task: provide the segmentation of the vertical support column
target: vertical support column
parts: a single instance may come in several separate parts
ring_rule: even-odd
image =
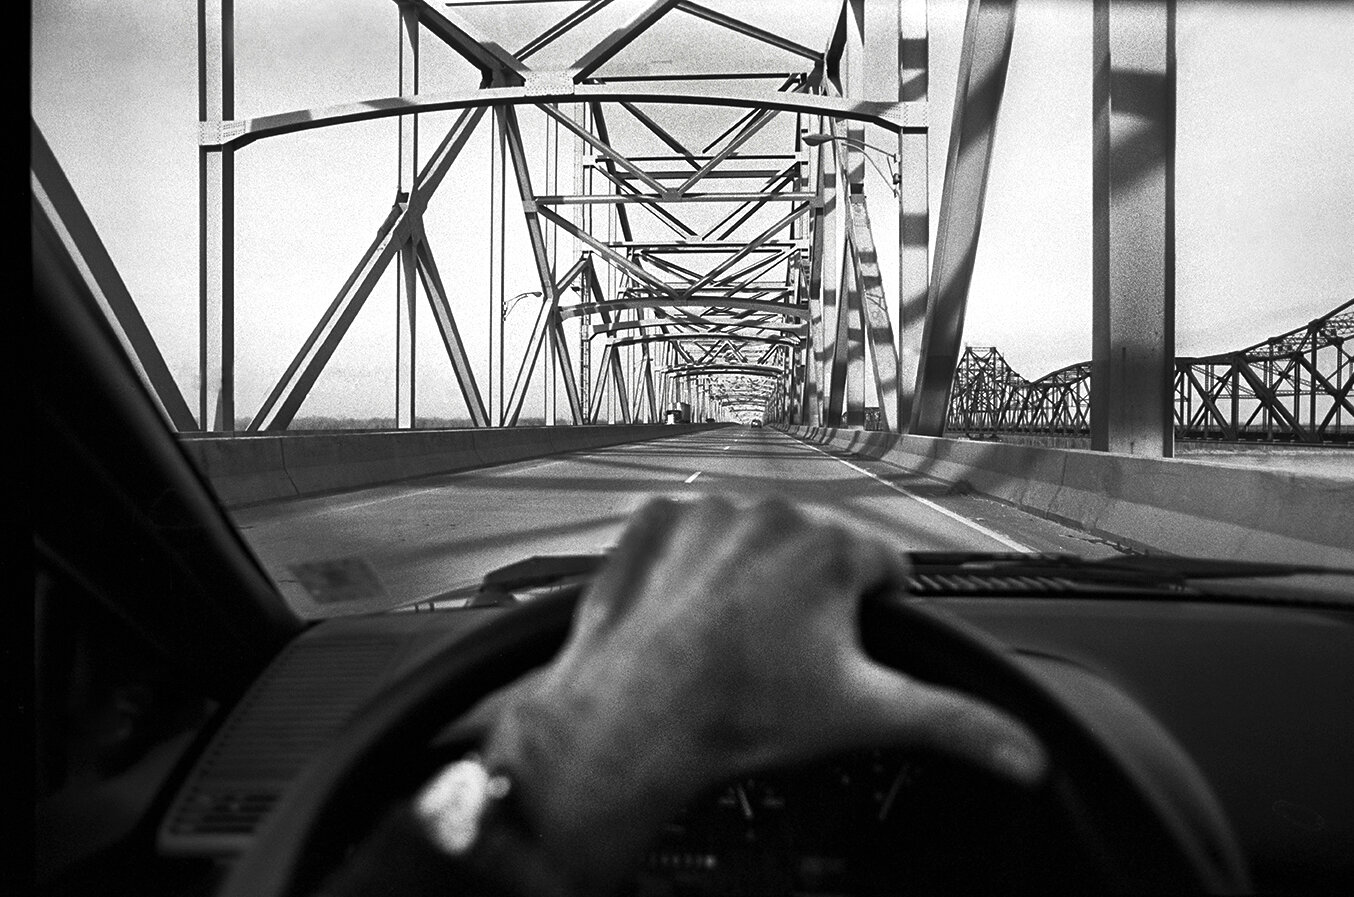
[[[416,423],[416,377],[417,243],[419,228],[414,228],[400,250],[400,263],[396,271],[396,363],[395,426],[400,429],[413,428]],[[399,3],[399,95],[412,96],[418,93],[419,43],[419,18],[417,8],[411,4]],[[410,202],[418,172],[418,115],[402,115],[399,119],[397,202],[406,204]]]
[[[490,414],[491,426],[504,426],[505,391],[504,282],[505,196],[506,184],[506,142],[500,109],[495,109],[491,129],[491,144],[489,234],[489,372]]]
[[[898,330],[899,360],[898,427],[905,432],[910,426],[921,350],[922,334],[926,317],[929,276],[929,135],[924,133],[899,133],[899,257]],[[898,52],[898,101],[903,102],[927,102],[929,93],[929,65],[927,0],[901,0],[899,8]]]
[[[970,0],[961,53],[931,282],[929,287],[910,432],[920,435],[939,436],[944,430],[953,376],[958,363],[968,296],[979,238],[988,173],[1012,43],[1016,0]]]
[[[1161,457],[1173,455],[1174,271],[1175,1],[1129,2],[1097,0],[1094,7],[1093,142],[1093,348],[1090,405],[1092,449]]]
[[[825,144],[819,148],[819,165],[823,203],[821,222],[821,246],[816,246],[815,251],[820,253],[819,287],[822,337],[819,344],[822,373],[819,383],[822,396],[822,425],[831,427],[840,426],[845,354],[838,349],[838,317],[841,312],[840,279],[841,249],[838,238],[838,221],[843,214],[837,191],[838,167],[835,158],[836,144]],[[844,364],[838,364],[839,357]]]
[[[559,365],[563,359],[555,341],[547,339],[546,346],[544,418],[546,426],[554,426],[557,414],[557,392]],[[550,194],[558,193],[559,166],[558,161],[559,120],[548,116],[545,128],[546,157],[545,172],[545,193]],[[557,256],[558,227],[550,226],[543,229],[552,278],[558,275]],[[558,318],[552,316],[551,327],[557,322]]]
[[[615,373],[612,380],[620,388],[613,388],[608,424],[616,424],[619,415],[622,423],[628,415],[628,394],[623,387],[623,370],[620,350],[614,348],[610,354]],[[614,205],[609,204],[604,208],[607,219],[607,245],[614,244],[617,238],[617,226],[618,220]],[[614,299],[618,297],[616,267],[611,264],[605,264],[606,280],[605,298]],[[606,193],[618,193],[618,186],[608,181]],[[616,314],[617,321],[625,320],[627,313],[623,310]]]
[[[579,317],[579,384],[580,402],[585,414],[582,423],[591,423],[591,315],[585,314]],[[585,169],[585,152],[583,140],[576,138],[573,142],[574,151],[573,176],[575,195],[591,195],[591,169]],[[590,231],[591,224],[586,219],[590,206],[576,204],[573,208],[574,224],[582,231]],[[590,263],[580,274],[580,295],[583,301],[591,301],[592,293]],[[579,103],[572,110],[575,120],[590,128],[591,107],[587,104]],[[578,256],[581,247],[578,240],[574,240],[571,245],[571,255]]]
[[[579,390],[581,406],[584,410],[584,417],[581,423],[588,424],[593,423],[591,414],[592,400],[591,377],[591,315],[580,315],[579,334]],[[591,282],[592,272],[586,266],[580,275],[581,294],[585,301],[591,301]]]
[[[802,414],[799,421],[810,426],[819,426],[821,419],[820,379],[822,374],[822,307],[820,290],[823,222],[822,183],[812,161],[821,155],[805,151],[801,143],[800,177],[795,189],[804,193],[811,182],[815,184],[816,195],[811,213],[802,220],[801,241],[805,246],[800,251],[799,293],[798,300],[809,307],[809,322],[808,339],[802,350],[804,369]]]
[[[411,236],[400,250],[399,263],[396,272],[397,301],[396,316],[396,353],[395,426],[401,430],[415,427],[416,332],[415,327],[417,296],[417,275],[416,236]]]
[[[234,425],[234,148],[225,146],[199,146],[199,376],[198,423],[203,430],[231,431]],[[199,120],[203,129],[219,127],[219,123],[233,119],[234,58],[233,45],[233,0],[198,0],[198,28]]]
[[[851,260],[851,249],[849,244],[843,270],[843,306],[842,311],[845,315],[845,328],[839,327],[839,340],[844,331],[847,357],[846,404],[843,422],[845,427],[862,428],[865,423],[864,403],[865,399],[865,345],[863,323],[862,283]]]
[[[846,38],[842,64],[842,91],[845,99],[857,101],[866,97],[865,12],[866,0],[848,0]],[[863,148],[865,139],[864,124],[851,119],[846,126],[845,156],[846,162],[846,190],[853,195],[864,192],[864,168],[865,164]]]
[[[846,285],[839,302],[839,314],[846,314],[846,328],[839,324],[838,333],[846,332],[846,388],[844,426],[861,428],[864,424],[865,366],[860,283],[854,276],[848,260],[842,282]],[[867,61],[865,49],[866,0],[848,0],[848,13],[844,66],[843,93],[848,100],[865,99],[867,79]],[[847,123],[845,143],[840,145],[845,152],[846,170],[844,189],[847,198],[841,203],[844,217],[846,204],[851,196],[862,195],[865,189],[864,126],[853,120]]]

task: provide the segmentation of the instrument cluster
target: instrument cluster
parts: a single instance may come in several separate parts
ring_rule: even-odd
[[[915,820],[910,805],[929,773],[927,764],[880,748],[839,757],[819,764],[740,778],[688,808],[665,826],[648,854],[634,892],[645,897],[693,894],[786,895],[895,894],[907,867],[908,830]]]

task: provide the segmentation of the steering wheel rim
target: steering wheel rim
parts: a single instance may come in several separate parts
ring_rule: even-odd
[[[1003,645],[965,622],[892,594],[868,596],[861,605],[863,647],[877,660],[937,684],[962,689],[1023,719],[1043,742],[1052,763],[1048,786],[1077,834],[1078,845],[1112,890],[1226,893],[1245,891],[1246,875],[1231,831],[1211,831],[1212,843],[1184,828],[1154,799],[1141,773],[1120,761],[1056,694],[1016,663]],[[552,659],[567,638],[582,585],[520,605],[468,633],[452,638],[369,700],[292,785],[227,878],[221,897],[291,897],[315,891],[336,858],[329,856],[346,819],[363,818],[390,793],[374,770],[405,769],[449,721],[460,717],[484,697]]]

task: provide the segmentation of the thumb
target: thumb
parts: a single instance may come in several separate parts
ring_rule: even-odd
[[[1027,726],[1005,712],[961,692],[917,680],[861,657],[854,673],[857,722],[872,732],[875,744],[885,740],[903,746],[924,748],[965,760],[1000,777],[1028,787],[1038,784],[1045,777],[1049,763],[1046,751]]]

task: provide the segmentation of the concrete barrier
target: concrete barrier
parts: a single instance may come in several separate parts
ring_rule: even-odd
[[[282,434],[182,435],[179,445],[207,478],[225,506],[232,507],[357,488],[442,473],[448,473],[563,453],[680,435],[723,425],[645,425],[531,427],[475,430],[352,431],[295,432]]]
[[[228,506],[270,499],[294,497],[298,492],[285,466],[281,440],[273,438],[221,439],[196,437],[182,440],[181,444],[197,468],[211,483],[221,501]]]
[[[825,428],[777,427],[803,440],[885,462],[901,469],[965,488],[1142,550],[1182,555],[1308,563],[1354,567],[1354,482],[1321,476],[1184,459],[1157,459],[1093,451]]]

